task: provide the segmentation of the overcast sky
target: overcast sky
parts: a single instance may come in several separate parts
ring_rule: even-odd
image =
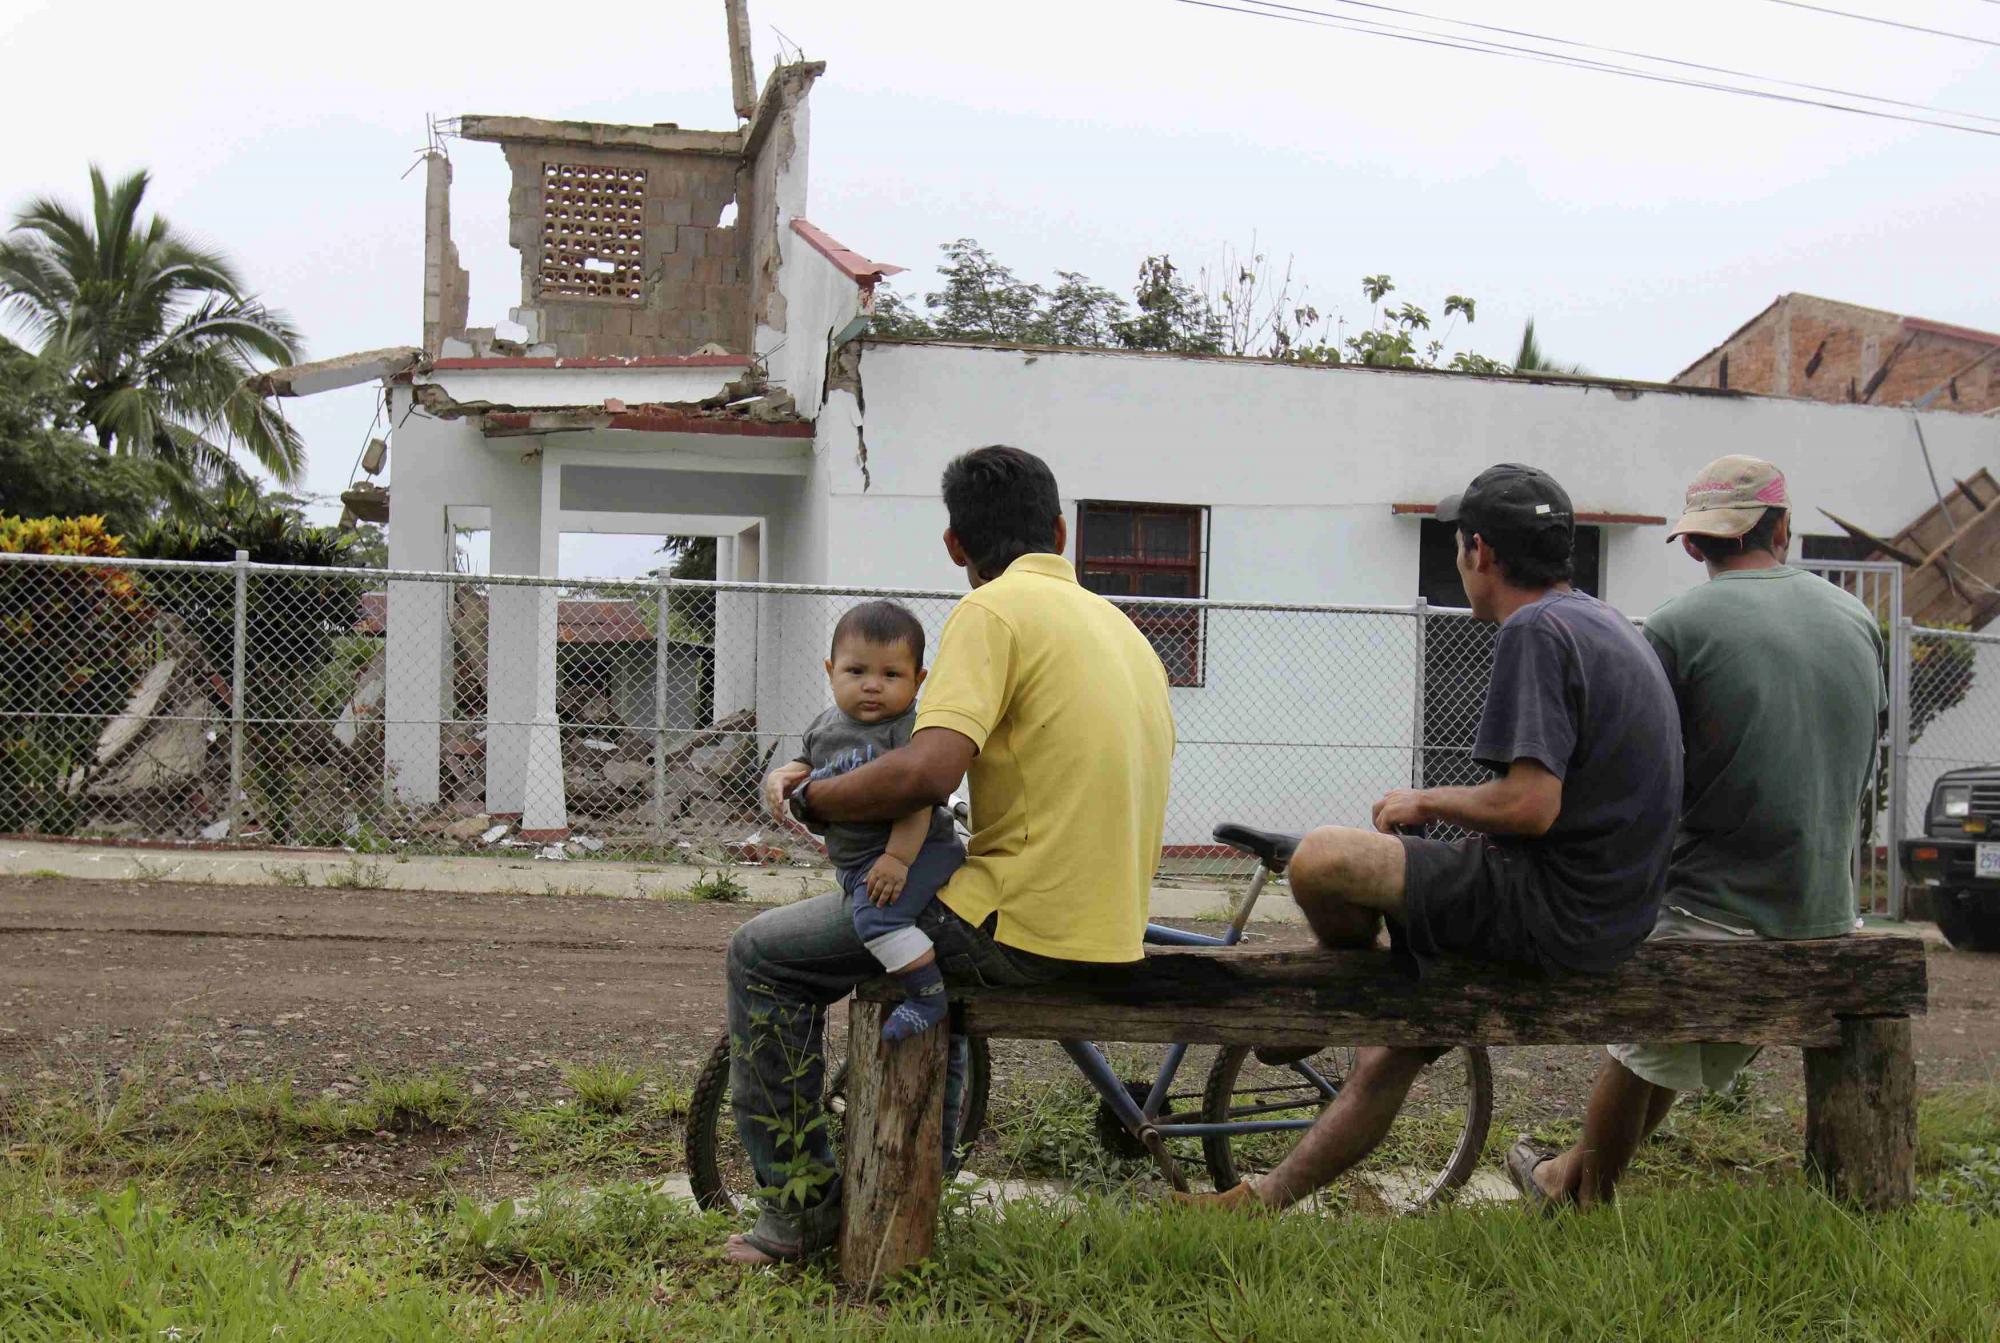
[[[849,247],[913,268],[897,288],[921,296],[940,242],[972,235],[1028,279],[1072,268],[1123,291],[1149,251],[1195,268],[1231,246],[1291,256],[1319,303],[1365,319],[1357,278],[1381,271],[1434,313],[1448,292],[1479,300],[1470,346],[1505,358],[1531,314],[1549,351],[1600,373],[1666,379],[1786,290],[2000,330],[2000,140],[1146,0],[1017,0],[1007,6],[750,0],[760,82],[786,39],[830,68],[812,94],[810,217]],[[422,174],[403,175],[424,142],[425,116],[475,112],[732,128],[722,0],[577,7],[501,3],[348,11],[197,0],[179,5],[6,0],[0,18],[10,128],[0,164],[0,203],[11,211],[39,193],[84,201],[86,164],[153,171],[152,205],[181,227],[229,251],[265,299],[291,314],[317,357],[420,339]],[[2000,117],[2000,48],[1892,30],[1756,0],[1685,0],[1673,5],[1399,0],[1406,7]],[[506,174],[497,147],[455,141],[454,234],[472,278],[471,322],[488,326],[519,301],[518,259],[505,243]],[[335,492],[347,482],[372,412],[372,392],[359,390],[289,403],[310,445],[309,488]],[[2000,6],[1980,0],[1827,0],[1834,6],[2000,40]],[[1367,15],[1325,0],[1297,0],[1310,8]]]

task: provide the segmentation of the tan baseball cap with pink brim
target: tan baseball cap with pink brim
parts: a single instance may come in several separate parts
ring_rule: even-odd
[[[1669,533],[1668,541],[1689,534],[1728,538],[1739,537],[1755,526],[1769,508],[1791,508],[1784,475],[1771,463],[1754,457],[1731,454],[1706,465],[1686,493],[1684,514]]]

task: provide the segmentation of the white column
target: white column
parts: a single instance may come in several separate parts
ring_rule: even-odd
[[[525,838],[559,839],[567,836],[568,828],[557,704],[558,590],[551,584],[533,589],[533,616],[531,641],[517,653],[532,666],[534,683],[533,715],[527,743],[521,830]],[[558,451],[545,449],[542,460],[539,571],[547,578],[559,575],[560,464]]]
[[[533,586],[494,585],[490,590],[487,641],[487,689],[488,723],[485,755],[487,811],[491,814],[518,817],[524,815],[530,729],[536,712],[535,659],[527,654],[539,633],[538,589]],[[497,499],[492,507],[491,568],[495,575],[543,575],[540,490],[541,474],[532,475],[532,491]]]
[[[714,640],[713,715],[716,720],[756,706],[760,602],[759,595],[725,591],[716,595]],[[756,582],[762,580],[761,526],[747,529],[736,536],[717,538],[718,580]]]
[[[439,800],[441,729],[449,687],[447,584],[427,582],[390,582],[388,587],[384,746],[388,791],[396,801],[412,806],[432,805]],[[394,489],[394,515],[390,530],[390,567],[434,572],[445,569],[446,526],[444,498],[423,488],[429,482],[413,471],[411,480],[397,479]],[[434,430],[430,423],[412,418],[396,435],[396,461],[410,460],[424,450],[415,440]],[[391,421],[407,403],[408,391],[389,390]]]

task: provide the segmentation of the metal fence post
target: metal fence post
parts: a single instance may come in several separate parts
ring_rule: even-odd
[[[1413,606],[1415,629],[1413,683],[1413,717],[1411,729],[1412,759],[1411,788],[1424,787],[1424,749],[1425,671],[1427,646],[1428,601],[1420,594]]]
[[[244,746],[246,715],[246,674],[248,550],[235,551],[234,572],[234,623],[233,627],[230,761],[229,836],[240,839],[244,804]]]
[[[656,571],[656,618],[653,703],[655,716],[653,762],[653,825],[655,844],[665,846],[667,830],[666,800],[667,682],[669,659],[673,579],[669,568],[663,566]]]
[[[1889,916],[1899,920],[1904,917],[1904,881],[1900,861],[1900,846],[1907,824],[1906,800],[1910,746],[1910,671],[1912,651],[1912,621],[1901,615],[1900,583],[1893,598],[1897,617],[1892,625],[1890,695],[1889,824],[1887,828],[1889,880]]]

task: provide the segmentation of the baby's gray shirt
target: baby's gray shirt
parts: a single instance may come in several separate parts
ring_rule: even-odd
[[[916,715],[915,706],[895,718],[873,723],[858,722],[834,706],[821,713],[806,730],[799,762],[811,767],[810,779],[815,781],[839,776],[909,742]],[[826,824],[822,832],[829,859],[837,869],[848,870],[869,866],[885,851],[892,826],[887,822],[836,822]],[[933,808],[927,843],[953,840],[956,834],[950,816],[942,807]]]

